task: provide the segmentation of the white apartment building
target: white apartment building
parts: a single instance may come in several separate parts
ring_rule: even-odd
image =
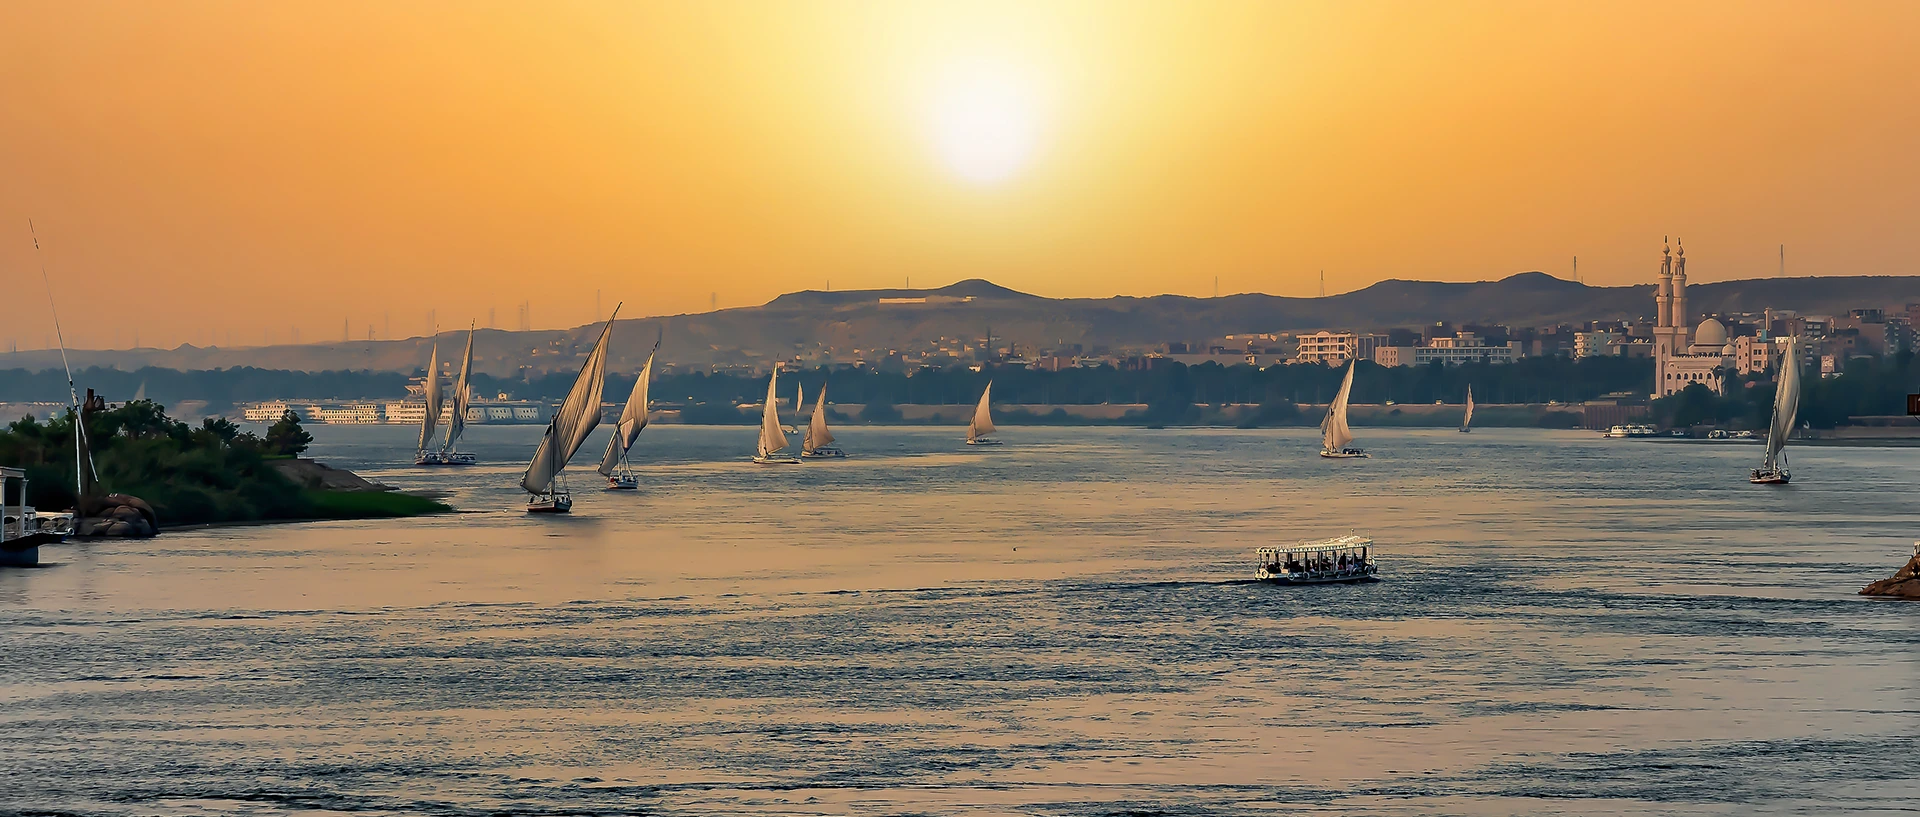
[[[1373,359],[1375,350],[1387,342],[1387,336],[1346,332],[1337,333],[1324,330],[1316,333],[1297,335],[1298,350],[1294,359],[1294,363],[1309,363],[1332,366],[1341,365],[1356,357],[1367,359]]]
[[[1575,333],[1574,357],[1581,358],[1618,355],[1620,351],[1618,347],[1628,339],[1619,333],[1604,331]]]
[[[1447,365],[1485,362],[1494,363],[1512,363],[1515,348],[1509,345],[1490,346],[1474,333],[1462,331],[1451,337],[1435,337],[1425,346],[1413,347],[1415,365],[1424,365],[1437,361]]]

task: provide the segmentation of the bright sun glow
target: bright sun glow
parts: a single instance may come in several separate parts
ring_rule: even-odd
[[[952,171],[966,181],[981,185],[1003,182],[1022,169],[1032,157],[1039,135],[1037,101],[1034,86],[1005,65],[977,63],[954,67],[942,76],[933,91],[927,119],[936,151]]]

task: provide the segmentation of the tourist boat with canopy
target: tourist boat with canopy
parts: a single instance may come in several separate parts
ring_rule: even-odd
[[[989,436],[997,432],[990,415],[990,398],[992,382],[989,381],[970,421],[967,435],[966,444],[972,446],[1002,445],[1000,441]]]
[[[1783,352],[1774,403],[1772,420],[1767,437],[1765,459],[1761,467],[1753,470],[1750,475],[1750,482],[1754,484],[1784,485],[1789,483],[1791,477],[1784,448],[1795,426],[1800,392],[1800,376],[1795,339],[1787,338]]]
[[[597,472],[608,479],[607,490],[637,490],[638,480],[628,458],[629,450],[648,423],[648,392],[652,366],[659,344],[658,339],[639,375],[628,400],[623,409]]]
[[[457,452],[455,445],[463,433],[471,397],[470,379],[473,353],[474,330],[470,328],[461,367],[451,395],[451,411],[447,419],[446,439],[437,450],[427,449],[427,443],[439,411],[440,395],[438,383],[437,356],[437,342],[434,351],[434,359],[430,361],[427,390],[428,406],[422,429],[422,442],[414,463],[424,466],[451,465],[461,466],[476,464],[476,458],[473,454]]]
[[[848,455],[842,450],[832,445],[836,439],[828,428],[825,401],[825,385],[823,382],[801,446],[801,457],[806,458],[844,458]],[[804,404],[803,396],[797,391],[797,407]]]
[[[555,412],[521,482],[521,487],[531,495],[526,508],[528,513],[569,513],[572,505],[571,495],[561,477],[566,465],[601,419],[607,345],[614,319],[610,316],[597,343],[585,362],[569,393]]]
[[[1378,567],[1375,559],[1373,539],[1364,536],[1348,535],[1322,541],[1304,542],[1289,546],[1261,547],[1257,549],[1258,564],[1255,575],[1258,580],[1291,585],[1371,582],[1377,580]]]
[[[1350,447],[1353,437],[1348,422],[1348,405],[1358,359],[1356,358],[1350,365],[1339,390],[1329,408],[1321,426],[1323,433],[1323,448],[1319,456],[1326,458],[1366,458],[1370,456],[1364,450]]]
[[[770,376],[768,389],[763,406],[763,414],[756,451],[752,461],[758,464],[797,464],[801,459],[791,454],[782,454],[789,444],[779,419],[776,400],[778,366],[776,365]]]
[[[1465,408],[1462,424],[1458,429],[1460,433],[1469,433],[1471,430],[1471,419],[1472,421],[1475,406],[1470,385],[1468,385],[1466,393]]]

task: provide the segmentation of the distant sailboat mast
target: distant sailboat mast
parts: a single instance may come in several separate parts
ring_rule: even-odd
[[[470,377],[473,353],[474,329],[470,326],[469,335],[463,355],[462,364],[452,395],[452,412],[448,420],[447,436],[442,448],[443,453],[452,454],[456,443],[464,431],[466,416],[470,401]]]
[[[1774,404],[1772,420],[1767,441],[1766,458],[1762,469],[1769,471],[1777,471],[1786,469],[1785,446],[1796,424],[1800,390],[1800,379],[1796,339],[1789,337],[1784,345]]]
[[[988,382],[969,425],[967,440],[970,444],[997,432],[990,415],[990,398],[992,381]]]
[[[606,353],[611,329],[620,306],[617,304],[592,352],[588,356],[572,388],[556,412],[523,476],[521,487],[536,498],[557,499],[566,489],[556,484],[568,461],[600,421]]]
[[[423,454],[429,450],[437,420],[442,407],[443,399],[438,376],[437,340],[433,347],[423,389],[426,406],[421,428],[417,450]]]
[[[652,366],[659,344],[656,340],[655,350],[648,358],[622,411],[607,449],[597,470],[604,476],[613,477],[617,473],[625,474],[632,470],[627,455],[638,436],[648,423],[649,386]]]

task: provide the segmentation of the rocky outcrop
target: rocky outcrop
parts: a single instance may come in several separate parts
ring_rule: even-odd
[[[108,494],[102,497],[86,497],[81,504],[80,514],[74,525],[74,534],[83,537],[117,537],[140,538],[152,537],[158,533],[157,517],[149,504],[139,498],[122,494]]]
[[[389,491],[394,489],[389,486],[367,480],[348,470],[334,468],[310,459],[288,459],[270,460],[269,464],[294,483],[315,489],[333,491]]]
[[[1903,567],[1890,578],[1873,582],[1860,591],[1859,595],[1890,597],[1914,600],[1920,600],[1920,543],[1917,543],[1915,556]]]

